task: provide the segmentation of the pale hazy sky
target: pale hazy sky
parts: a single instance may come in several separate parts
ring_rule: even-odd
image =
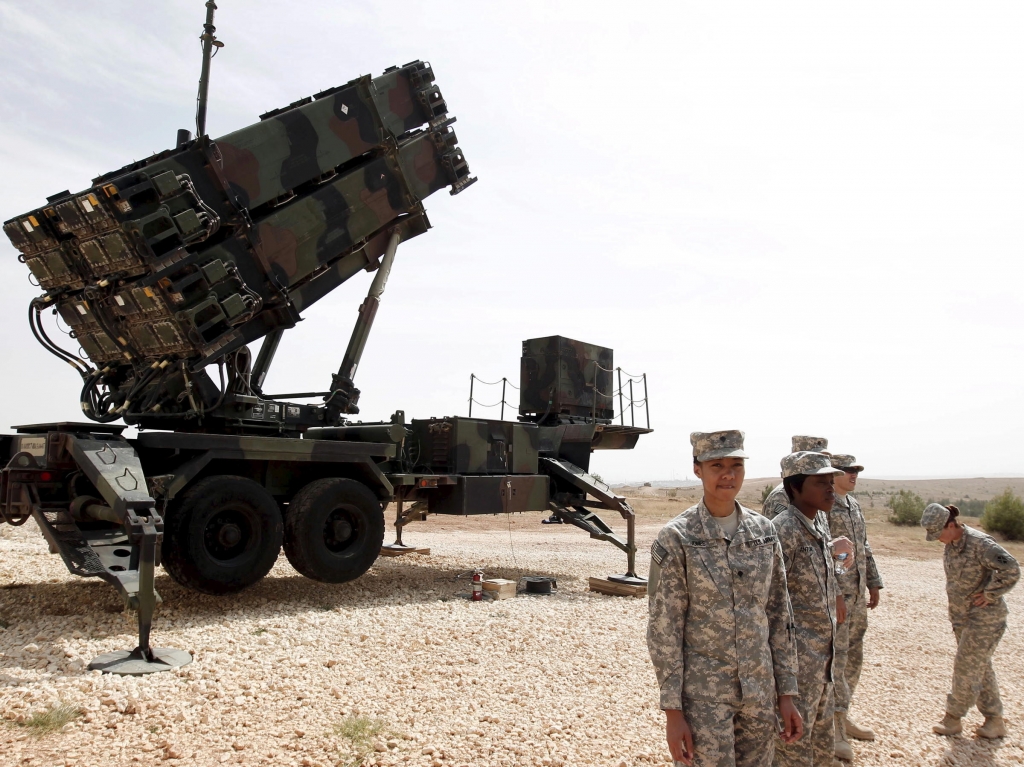
[[[268,2],[221,0],[216,27],[226,46],[214,61],[208,129],[216,137],[255,121],[260,113],[356,77],[419,58],[431,62],[478,184],[454,199],[443,193],[426,200],[434,230],[401,248],[357,378],[365,418],[385,418],[398,407],[415,417],[465,414],[469,375],[517,380],[521,339],[557,333],[614,348],[616,365],[649,374],[653,433],[631,452],[595,454],[593,468],[610,480],[683,478],[690,472],[690,430],[745,429],[751,476],[775,475],[792,433],[822,434],[866,465],[868,476],[973,476],[1024,472],[1022,385],[1024,253],[1024,4],[1017,2],[700,3]],[[0,220],[39,206],[56,191],[85,189],[92,177],[171,146],[177,127],[193,127],[203,2],[0,2]],[[33,341],[24,316],[34,289],[6,238],[0,244],[0,342],[5,353],[0,425],[80,418],[78,376]],[[371,276],[361,274],[314,307],[284,341],[267,386],[276,391],[323,389],[336,369]]]

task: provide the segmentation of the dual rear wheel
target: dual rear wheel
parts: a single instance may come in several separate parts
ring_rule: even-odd
[[[244,477],[221,475],[202,479],[167,511],[162,552],[163,565],[174,580],[189,589],[213,595],[235,594],[260,580],[271,570],[283,545],[289,561],[298,572],[314,580],[336,583],[357,579],[374,563],[384,539],[384,518],[380,503],[370,489],[355,480],[332,478],[313,481],[300,490],[291,501],[285,520],[275,499],[259,484]]]

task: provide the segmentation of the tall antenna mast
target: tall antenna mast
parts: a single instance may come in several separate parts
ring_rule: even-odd
[[[208,0],[205,4],[207,11],[204,32],[200,38],[203,48],[203,58],[197,103],[196,124],[198,138],[206,134],[206,116],[211,62],[215,48],[222,48],[224,44],[215,38],[214,13],[217,8],[215,0]]]

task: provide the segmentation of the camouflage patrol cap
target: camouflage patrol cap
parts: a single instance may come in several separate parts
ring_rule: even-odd
[[[828,446],[828,438],[811,436],[795,435],[792,438],[792,443],[791,448],[793,453],[805,451],[821,452],[826,450]]]
[[[931,503],[924,509],[921,519],[921,524],[926,530],[926,540],[931,541],[938,540],[950,517],[950,509],[937,503]]]
[[[842,470],[834,468],[831,464],[829,456],[819,452],[803,451],[798,451],[784,457],[781,461],[782,477],[784,478],[799,475],[836,474],[843,474]]]
[[[859,471],[863,471],[864,467],[856,462],[856,458],[852,455],[846,454],[831,454],[831,463],[833,467],[841,469],[853,469]]]
[[[691,433],[690,438],[695,460],[704,461],[727,457],[748,458],[747,454],[743,450],[744,432],[736,430],[727,430],[709,433],[697,432]]]

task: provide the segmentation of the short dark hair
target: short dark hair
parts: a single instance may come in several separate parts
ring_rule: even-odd
[[[801,492],[805,481],[809,475],[800,474],[782,478],[784,489],[790,501],[794,500],[794,490],[797,492]]]

